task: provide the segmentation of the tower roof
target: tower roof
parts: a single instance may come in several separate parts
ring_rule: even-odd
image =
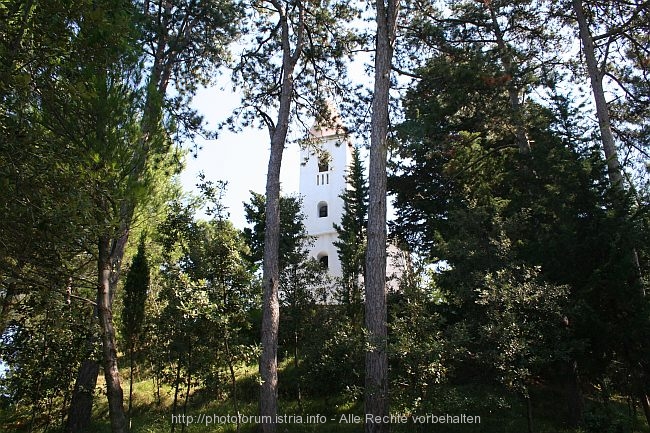
[[[347,133],[347,130],[343,124],[340,113],[332,101],[328,100],[325,103],[324,111],[316,117],[314,124],[310,130],[310,135],[315,138],[321,138],[339,135],[343,135]]]

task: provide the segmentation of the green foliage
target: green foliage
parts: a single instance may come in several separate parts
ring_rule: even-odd
[[[161,305],[159,315],[156,319],[156,343],[151,349],[155,354],[157,372],[164,381],[178,388],[186,381],[195,387],[199,385],[226,393],[228,369],[244,362],[250,362],[256,354],[256,346],[250,335],[251,322],[250,315],[252,310],[259,308],[258,294],[246,257],[250,254],[242,235],[228,220],[216,219],[207,222],[194,220],[194,206],[173,202],[170,206],[168,217],[159,230],[161,243],[163,247],[162,280],[162,289],[156,302]]]
[[[322,328],[322,323],[317,325],[314,321],[316,313],[324,308],[320,304],[330,301],[331,283],[323,266],[309,254],[306,248],[310,241],[305,230],[301,199],[293,197],[280,197],[280,274],[279,295],[283,322],[279,332],[279,340],[280,354],[293,361],[295,378],[289,388],[289,395],[298,395],[303,391],[309,394],[316,392],[320,395],[315,381],[323,377],[307,359],[316,359],[315,346],[322,343],[323,334],[312,330]],[[265,200],[263,195],[252,193],[251,203],[245,203],[247,221],[254,226],[243,230],[252,252],[250,258],[258,263],[262,260],[265,222],[264,214]],[[336,370],[338,367],[325,359],[321,359],[319,365]]]
[[[287,125],[274,121],[276,113],[286,109],[286,115],[306,129],[305,116],[324,115],[327,111],[323,102],[328,97],[349,97],[349,84],[346,78],[346,59],[358,45],[360,38],[348,24],[356,17],[358,11],[353,2],[346,0],[330,0],[323,2],[315,2],[300,0],[284,0],[271,2],[251,1],[244,24],[249,36],[243,39],[244,51],[234,66],[233,77],[233,86],[242,90],[242,106],[236,110],[226,123],[231,128],[255,124],[268,129],[272,136],[276,128],[282,129]],[[283,95],[279,88],[285,78],[290,78],[291,86]],[[290,70],[286,69],[288,65],[293,65]],[[331,121],[331,115],[324,116]]]
[[[280,197],[280,242],[279,253],[281,270],[290,264],[298,263],[302,258],[303,253],[302,248],[307,236],[303,223],[302,202],[298,197]],[[250,203],[244,203],[247,221],[252,227],[244,229],[244,235],[250,250],[249,260],[253,263],[261,263],[264,251],[265,207],[266,201],[264,195],[251,191],[251,198]]]
[[[12,161],[2,173],[2,183],[9,187],[1,193],[9,193],[6,223],[16,225],[8,233],[2,268],[3,319],[10,318],[18,323],[46,319],[59,311],[61,306],[81,302],[83,313],[72,314],[70,319],[61,322],[60,334],[68,331],[82,340],[74,339],[74,349],[69,349],[69,357],[61,362],[58,377],[67,384],[53,387],[51,399],[59,389],[64,406],[70,402],[70,385],[81,356],[88,356],[96,322],[88,319],[97,285],[90,282],[97,279],[97,267],[88,266],[96,258],[98,237],[111,237],[118,229],[125,202],[140,197],[138,180],[131,176],[132,143],[139,139],[138,51],[135,42],[137,30],[132,20],[132,4],[126,1],[34,2],[12,2],[10,9],[15,19],[4,30],[11,34],[8,46],[3,44],[2,53],[11,52],[10,66],[2,71],[8,75],[7,87],[3,87],[0,128],[2,160]],[[33,356],[32,347],[21,345],[9,338],[17,354],[9,368],[19,368],[24,351]],[[35,376],[49,376],[47,364],[30,363],[23,371]],[[40,396],[33,396],[32,411],[39,412]],[[5,286],[5,278],[12,276],[10,285]],[[57,359],[49,359],[54,366]]]
[[[116,1],[33,2],[3,2],[1,7],[0,126],[0,189],[3,236],[0,264],[2,307],[0,331],[6,339],[6,351],[15,351],[7,366],[23,373],[14,375],[14,385],[24,379],[24,388],[32,393],[31,410],[38,413],[47,388],[32,392],[29,377],[49,377],[47,364],[25,361],[24,354],[33,353],[33,347],[25,344],[14,324],[47,317],[61,306],[96,299],[97,266],[88,265],[97,255],[98,237],[106,241],[110,274],[108,302],[98,307],[100,314],[113,312],[112,299],[118,287],[120,268],[135,217],[151,224],[157,215],[156,208],[171,176],[178,168],[179,157],[172,139],[200,131],[200,118],[187,105],[199,82],[208,82],[199,75],[225,55],[225,43],[233,37],[238,9],[230,2],[191,2],[163,3]],[[96,323],[75,312],[72,319],[61,322],[61,331],[74,328],[74,348],[63,365],[48,355],[47,360],[59,368],[60,385],[52,383],[48,404],[70,404],[70,385],[81,356],[96,356],[90,348]],[[126,336],[130,340],[141,319],[145,292],[135,296],[129,291],[125,297]],[[140,10],[146,4],[147,8],[165,7],[164,16]],[[174,83],[177,97],[166,97],[168,83]],[[111,325],[101,333],[112,345]],[[176,36],[169,31],[169,22],[175,22]],[[103,353],[118,354],[113,346]],[[87,302],[83,304],[87,313],[92,310]],[[188,19],[187,14],[201,15]]]
[[[353,324],[348,320],[341,320],[345,315],[345,310],[340,306],[329,306],[319,305],[314,308],[304,323],[306,328],[313,330],[308,334],[304,335],[302,343],[303,348],[301,366],[303,373],[305,392],[310,396],[332,396],[342,393],[354,401],[362,397],[363,389],[364,332],[360,332],[358,324]]]
[[[176,89],[182,94],[195,92],[200,85],[207,85],[216,74],[220,65],[229,58],[228,44],[241,32],[239,22],[243,17],[242,3],[229,0],[203,0],[191,2],[184,0],[177,0],[161,3],[138,0],[136,4],[141,22],[142,32],[141,45],[155,48],[150,54],[157,70],[151,83],[163,97],[167,97],[164,90],[165,81],[174,83]],[[177,108],[185,110],[189,108],[186,103],[176,104]]]
[[[420,414],[442,409],[446,406],[441,402],[444,392],[440,392],[440,387],[448,381],[449,358],[453,356],[455,342],[449,340],[443,335],[444,321],[439,308],[439,300],[434,295],[437,289],[433,286],[422,261],[416,262],[402,270],[399,289],[389,297],[389,319],[391,383],[393,410],[405,413]]]
[[[326,269],[303,248],[302,253],[298,262],[288,263],[282,270],[280,276],[280,297],[282,323],[279,331],[278,342],[280,350],[280,359],[286,359],[288,364],[292,364],[291,377],[282,388],[284,395],[290,398],[297,396],[300,401],[305,392],[310,396],[313,389],[313,373],[304,361],[305,354],[313,350],[310,346],[318,343],[318,337],[314,338],[314,334],[320,336],[313,320],[315,312],[320,308],[319,305],[328,301],[331,290],[330,280]]]
[[[482,286],[475,288],[478,293],[477,306],[474,317],[457,325],[476,336],[467,348],[468,353],[481,353],[481,358],[469,361],[479,363],[485,371],[493,371],[492,375],[508,389],[527,397],[531,381],[540,376],[544,368],[555,362],[563,360],[566,354],[561,352],[562,342],[566,333],[561,326],[568,303],[568,291],[566,287],[556,287],[539,280],[539,270],[515,267],[510,269],[504,269],[486,275]]]
[[[594,432],[613,433],[627,431],[633,431],[633,420],[628,416],[623,415],[619,413],[612,413],[612,409],[606,410],[593,408],[585,413],[584,430],[589,433]]]
[[[87,355],[87,341],[92,337],[90,324],[95,320],[91,310],[85,304],[58,302],[33,296],[16,307],[15,315],[22,319],[11,321],[0,339],[0,359],[6,369],[0,378],[0,387],[3,397],[9,404],[4,409],[9,413],[13,413],[20,422],[35,430],[51,427],[60,427],[62,420],[60,414],[67,409],[76,370],[81,362]]]
[[[188,105],[199,86],[209,83],[220,65],[230,60],[227,45],[238,34],[245,38],[233,75],[245,103],[232,116],[244,125],[258,121],[272,132],[311,112],[322,124],[333,119],[323,97],[351,98],[344,59],[362,39],[347,26],[359,13],[349,1],[206,1],[6,0],[0,4],[0,289],[1,428],[34,431],[59,429],[69,406],[75,372],[83,360],[99,358],[95,313],[97,238],[110,239],[111,290],[117,290],[125,243],[143,226],[158,226],[157,243],[139,244],[123,289],[122,334],[127,341],[139,341],[142,350],[141,375],[153,374],[158,386],[136,396],[135,429],[168,430],[170,409],[185,398],[209,401],[188,410],[212,409],[231,414],[237,392],[243,412],[256,413],[257,376],[239,371],[256,360],[261,289],[254,275],[263,253],[265,197],[254,193],[245,210],[252,227],[241,233],[230,224],[219,201],[225,185],[201,181],[212,221],[196,221],[197,203],[170,202],[165,220],[159,224],[161,204],[175,194],[168,178],[180,169],[177,140],[207,133],[200,115]],[[619,145],[624,148],[630,192],[611,191],[587,106],[581,100],[577,62],[565,62],[568,30],[560,27],[568,2],[492,1],[451,1],[443,11],[417,2],[404,6],[426,8],[426,14],[406,14],[411,56],[395,63],[419,63],[418,80],[406,94],[390,182],[398,217],[392,231],[407,243],[408,262],[397,292],[390,295],[390,363],[393,411],[413,414],[460,411],[485,416],[484,431],[523,431],[522,396],[533,402],[538,432],[562,430],[559,387],[566,386],[568,365],[575,361],[585,389],[602,402],[588,401],[583,429],[596,432],[640,431],[632,410],[622,409],[616,394],[630,395],[630,405],[649,390],[650,329],[648,291],[650,220],[647,171],[648,125],[647,7],[638,2],[585,2],[606,76],[611,78],[609,107]],[[331,285],[318,263],[308,258],[299,198],[281,198],[281,303],[280,354],[285,357],[280,389],[283,410],[330,413],[359,410],[365,343],[355,312],[342,305],[324,305]],[[357,149],[343,196],[345,210],[337,244],[344,272],[342,302],[360,304],[367,204],[363,167]],[[290,426],[288,431],[354,431],[358,426]],[[517,152],[520,125],[532,150],[527,158]],[[288,117],[273,121],[282,106]],[[172,406],[161,391],[175,394]],[[154,411],[154,393],[163,409]]]
[[[0,174],[4,206],[2,210],[3,231],[2,274],[14,277],[13,297],[37,291],[53,290],[48,278],[77,276],[76,267],[88,258],[81,256],[95,248],[99,224],[97,206],[100,198],[119,178],[117,165],[125,163],[119,141],[134,141],[137,98],[120,80],[133,65],[133,29],[129,24],[129,6],[123,2],[113,2],[109,5],[82,1],[70,3],[34,1],[29,3],[11,2],[6,10],[13,18],[2,24],[8,39],[3,39],[2,50],[11,59],[3,73],[7,74],[0,101],[2,105],[0,123],[2,168]],[[112,35],[109,41],[97,41],[106,31]],[[28,77],[27,83],[15,82],[14,77]]]
[[[343,213],[340,224],[333,224],[339,240],[333,243],[336,247],[342,267],[342,275],[340,299],[344,304],[350,304],[360,305],[362,300],[360,281],[365,272],[366,233],[367,227],[368,199],[368,188],[359,149],[355,147],[352,154],[352,161],[346,177],[347,187],[340,196],[343,201]]]
[[[145,94],[144,116],[142,120],[143,130],[149,134],[162,129],[177,139],[183,138],[193,141],[197,135],[215,137],[214,133],[206,129],[202,117],[191,105],[192,99],[201,85],[206,86],[211,83],[222,65],[229,60],[229,44],[240,33],[243,14],[241,2],[229,0],[202,0],[198,1],[176,0],[164,2],[154,2],[138,0],[134,2],[137,9],[135,16],[140,28],[139,45],[144,48],[141,61],[148,66]],[[156,143],[156,136],[147,136],[144,149],[154,149],[155,145],[170,146],[165,141]],[[175,90],[171,93],[170,86]]]
[[[124,289],[124,306],[122,312],[122,325],[124,338],[131,344],[142,341],[142,327],[144,320],[146,300],[149,292],[150,278],[150,271],[145,249],[144,236],[142,236],[139,243],[137,253],[133,259],[125,280]]]
[[[399,127],[403,145],[389,185],[395,193],[398,218],[393,229],[432,262],[442,264],[442,271],[433,277],[446,305],[442,311],[444,339],[458,351],[446,365],[452,368],[451,378],[477,380],[476,373],[481,371],[481,380],[494,380],[523,395],[535,378],[559,379],[548,372],[576,358],[583,373],[596,381],[617,358],[634,374],[639,344],[648,325],[647,300],[640,297],[640,285],[633,264],[634,237],[647,237],[642,225],[647,208],[637,206],[608,187],[603,161],[593,149],[595,145],[577,139],[576,129],[533,101],[525,104],[527,134],[533,146],[530,157],[523,157],[516,151],[507,101],[507,87],[488,85],[471,70],[488,70],[494,66],[481,52],[467,51],[463,62],[453,62],[445,54],[432,59],[422,71],[424,77],[406,99],[406,121]],[[574,134],[566,134],[555,134],[562,129]]]

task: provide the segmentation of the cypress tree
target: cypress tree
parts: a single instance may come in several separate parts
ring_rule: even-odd
[[[335,244],[342,266],[341,299],[343,303],[352,306],[361,304],[361,289],[360,278],[365,272],[364,262],[366,247],[366,236],[368,205],[368,187],[361,158],[359,149],[355,147],[352,154],[352,163],[346,175],[346,180],[348,187],[340,196],[343,201],[343,213],[340,225],[334,223],[339,239]]]
[[[128,413],[130,418],[132,406],[133,383],[134,361],[135,350],[142,338],[142,328],[145,312],[145,305],[150,283],[150,271],[145,249],[144,236],[142,236],[135,256],[126,277],[124,289],[124,307],[122,315],[122,322],[123,334],[128,344],[129,350],[130,373],[129,400]]]

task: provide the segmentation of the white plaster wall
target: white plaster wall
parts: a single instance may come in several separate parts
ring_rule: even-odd
[[[313,257],[318,258],[324,254],[328,255],[330,274],[335,277],[341,277],[341,266],[336,249],[333,243],[337,239],[336,230],[332,227],[334,223],[340,224],[343,211],[343,201],[339,196],[346,187],[345,177],[347,169],[351,161],[352,146],[341,132],[332,130],[313,133],[313,139],[329,157],[329,166],[327,172],[319,172],[318,165],[319,159],[315,152],[308,150],[301,151],[300,183],[300,194],[303,200],[303,212],[306,216],[305,223],[307,233],[315,238],[311,253]],[[324,217],[319,217],[319,205],[322,201],[328,204],[328,216]]]

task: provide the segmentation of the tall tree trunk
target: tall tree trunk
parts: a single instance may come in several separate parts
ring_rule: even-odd
[[[96,385],[100,367],[99,363],[91,359],[85,359],[81,365],[75,382],[74,389],[68,415],[66,430],[67,433],[83,433],[87,432],[91,419],[93,400],[93,396]]]
[[[641,392],[640,398],[644,413],[648,426],[650,426],[650,399],[647,393],[645,392]]]
[[[240,431],[239,411],[238,398],[238,392],[236,379],[236,375],[234,367],[234,362],[230,348],[229,340],[229,336],[227,333],[224,339],[226,352],[228,361],[228,365],[230,376],[232,391],[233,408],[235,416],[237,417],[236,426],[236,432],[239,433]]]
[[[97,381],[100,365],[97,360],[88,358],[82,362],[78,372],[68,414],[68,419],[66,425],[66,433],[82,433],[86,431],[91,419],[93,403],[93,396]],[[111,250],[111,268],[113,271],[110,278],[109,300],[112,308],[112,299],[119,280],[119,270],[124,252],[127,236],[123,236],[119,241],[113,240],[118,247]],[[97,304],[95,308],[95,316],[99,319],[99,313],[97,308],[100,304],[101,291],[98,289],[97,298]],[[88,343],[91,353],[93,344],[92,337]],[[131,410],[131,390],[130,388],[129,405],[129,415]]]
[[[527,422],[527,429],[528,433],[534,433],[533,423],[533,419],[532,402],[529,394],[524,396],[526,406]]]
[[[123,402],[123,395],[117,361],[116,339],[112,313],[112,300],[111,279],[113,267],[111,259],[111,238],[103,236],[99,238],[98,248],[99,252],[98,263],[98,315],[101,333],[104,373],[107,389],[107,395],[112,433],[128,433],[128,427]]]
[[[174,433],[176,424],[173,420],[178,416],[176,412],[177,408],[179,389],[180,384],[181,364],[180,353],[177,363],[177,367],[175,383],[175,390],[172,408],[172,414],[171,433]]]
[[[506,85],[509,97],[515,128],[515,134],[520,154],[526,155],[530,153],[530,146],[525,126],[523,110],[519,101],[520,91],[514,83],[515,70],[512,57],[499,23],[494,7],[491,3],[486,1],[486,4],[489,10],[493,28],[500,54],[499,56],[507,74],[511,76]]]
[[[280,197],[280,173],[283,152],[287,137],[294,84],[293,72],[302,52],[304,26],[298,35],[295,50],[291,53],[288,19],[280,1],[271,1],[280,15],[281,39],[283,54],[283,72],[277,123],[273,126],[267,118],[271,144],[266,185],[265,228],[263,265],[262,342],[262,352],[260,360],[261,391],[260,396],[260,414],[263,418],[261,425],[263,433],[275,433],[278,408],[278,398],[277,355],[279,320],[279,301],[278,297],[279,277]],[[304,22],[304,11],[299,3],[300,14],[299,21]]]
[[[78,373],[68,414],[66,433],[82,433],[86,431],[91,419],[93,403],[93,394],[96,386],[100,365],[95,359],[87,358],[81,365]],[[122,218],[126,221],[122,223],[122,236],[111,241],[104,238],[102,242],[109,242],[108,252],[104,252],[103,259],[108,255],[110,273],[108,277],[108,299],[104,299],[105,305],[110,305],[111,315],[111,328],[113,328],[112,321],[112,303],[119,279],[121,266],[128,237],[128,227],[132,218],[132,208],[125,206],[122,210]],[[100,323],[103,336],[104,332],[99,310],[104,292],[99,283],[97,294],[97,300],[95,308],[95,315]],[[92,352],[93,338],[88,340],[89,352]],[[113,330],[113,345],[115,345],[115,334]],[[98,260],[98,269],[103,266]],[[99,270],[99,281],[103,278]],[[102,344],[108,341],[102,337]]]
[[[620,190],[624,189],[621,167],[617,154],[616,148],[611,126],[610,116],[605,97],[602,80],[603,76],[597,62],[594,43],[584,11],[582,0],[572,0],[572,6],[578,23],[581,42],[593,93],[603,148],[608,169],[608,174],[611,184],[616,188]]]
[[[129,373],[129,390],[128,415],[128,420],[129,430],[132,426],[133,390],[134,368],[134,342],[132,337],[130,342],[129,353],[130,372]]]
[[[568,408],[568,422],[570,427],[576,428],[582,423],[584,404],[580,384],[577,361],[571,360],[569,364],[566,387],[566,392]]]
[[[387,246],[386,241],[386,197],[387,193],[386,180],[388,125],[389,118],[388,113],[391,69],[399,4],[399,0],[381,0],[376,2],[377,26],[376,37],[374,91],[372,106],[369,182],[368,240],[366,256],[366,315],[365,320],[369,341],[369,348],[366,352],[365,363],[365,414],[382,418],[389,415],[388,384],[387,333],[386,277]],[[389,423],[381,422],[366,422],[364,430],[368,433],[381,433],[389,431]]]
[[[572,0],[572,5],[579,28],[579,32],[588,72],[594,97],[602,144],[608,170],[608,177],[613,188],[621,192],[625,192],[623,173],[618,157],[612,130],[610,116],[603,87],[603,73],[598,65],[594,43],[585,14],[582,0]],[[635,272],[634,283],[638,284],[641,297],[646,297],[645,285],[641,283],[642,273],[637,249],[634,246],[631,250],[631,260]],[[646,414],[650,423],[649,410]],[[632,358],[628,356],[628,360],[633,363]]]
[[[278,409],[277,398],[277,355],[279,320],[279,301],[278,297],[279,277],[279,224],[280,220],[279,209],[280,184],[279,177],[284,141],[275,133],[271,145],[271,153],[268,168],[266,192],[264,256],[263,261],[263,299],[262,338],[262,353],[260,363],[261,386],[260,407],[260,413],[263,418],[262,429],[263,433],[275,433],[276,429],[275,421]]]
[[[192,354],[193,346],[190,338],[190,340],[188,347],[188,364],[187,368],[186,389],[185,396],[183,404],[183,419],[186,419],[187,413],[187,408],[189,396],[191,389],[191,379],[192,375],[191,371],[192,367]],[[188,423],[184,422],[181,426],[181,433],[184,433]]]
[[[86,358],[79,367],[76,378],[73,390],[65,428],[66,433],[82,433],[86,432],[91,421],[94,393],[96,386],[100,368],[98,360],[94,358],[94,349],[96,342],[96,335],[92,331],[85,341],[86,347]],[[93,330],[96,323],[97,313],[97,302],[93,308],[93,313],[89,325]]]

